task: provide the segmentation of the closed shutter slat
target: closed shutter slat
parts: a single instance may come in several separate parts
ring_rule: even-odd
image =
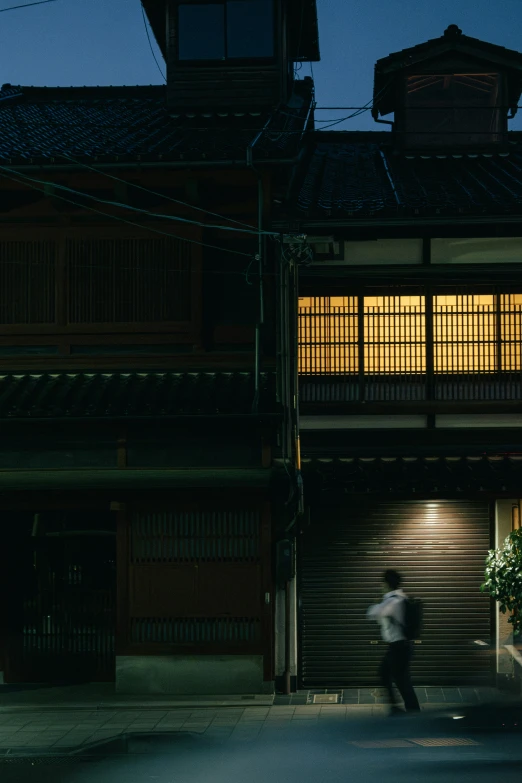
[[[413,501],[360,502],[355,505],[322,507],[311,511],[311,525],[304,530],[299,546],[299,572],[300,682],[303,687],[346,687],[378,684],[377,670],[386,646],[381,642],[379,625],[366,619],[367,606],[380,600],[382,593],[382,574],[386,568],[394,568],[403,574],[405,592],[423,600],[425,609],[421,644],[416,645],[412,671],[416,685],[483,683],[490,681],[494,661],[491,655],[481,653],[473,643],[475,639],[491,639],[491,607],[489,598],[480,592],[487,552],[492,544],[489,503],[469,501]]]

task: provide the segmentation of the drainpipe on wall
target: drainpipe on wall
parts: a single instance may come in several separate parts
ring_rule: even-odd
[[[299,429],[298,356],[298,266],[294,259],[286,259],[283,252],[283,244],[281,241],[281,267],[282,349],[282,363],[284,382],[284,394],[283,401],[286,413],[283,449],[294,456],[294,465],[298,496],[298,506],[294,518],[286,528],[286,533],[293,528],[298,517],[304,513],[303,485],[301,471],[300,434]],[[287,578],[284,585],[285,599],[285,654],[284,691],[287,696],[291,693],[291,671],[292,597],[291,585],[295,578],[295,545],[290,543],[294,565],[292,569],[293,579]],[[288,421],[289,416],[292,420]]]
[[[295,440],[296,462],[296,477],[298,492],[298,506],[297,515],[300,516],[304,514],[304,502],[303,483],[301,469],[300,434],[299,395],[299,338],[298,317],[299,295],[299,266],[295,263],[293,307],[294,339],[294,360],[293,364],[294,376],[294,400],[295,422]]]
[[[255,358],[254,379],[255,391],[253,405],[253,412],[256,413],[258,409],[260,390],[261,336],[261,331],[264,324],[264,303],[263,270],[264,263],[263,252],[263,223],[264,191],[262,175],[253,165],[253,149],[267,128],[273,116],[270,116],[264,126],[248,146],[246,152],[246,164],[257,177],[258,189],[258,251],[255,258],[258,262],[259,286],[259,315],[255,331]]]

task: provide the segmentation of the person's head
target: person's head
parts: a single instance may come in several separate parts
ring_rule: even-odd
[[[400,574],[396,571],[392,569],[387,569],[384,574],[384,581],[387,586],[392,590],[397,590],[400,586],[401,582],[401,578]]]

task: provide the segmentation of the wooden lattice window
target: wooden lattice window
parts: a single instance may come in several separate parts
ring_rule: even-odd
[[[357,297],[304,297],[299,299],[299,371],[301,375],[355,375],[359,369],[358,359],[361,354],[357,346],[361,340],[365,375],[395,375],[422,374],[426,372],[428,350],[426,316],[426,296],[363,296],[364,311],[359,319]],[[436,374],[485,374],[499,372],[519,372],[522,367],[522,293],[476,293],[435,294],[432,301],[433,347],[433,369]],[[358,328],[362,323],[363,328],[360,334]]]
[[[191,245],[184,240],[166,237],[155,239],[129,238],[67,239],[66,252],[68,283],[67,306],[68,322],[72,324],[185,322],[191,319],[190,296],[190,273]]]
[[[0,243],[0,323],[6,325],[46,324],[55,323],[55,269],[56,251],[54,242],[36,241],[6,241]]]

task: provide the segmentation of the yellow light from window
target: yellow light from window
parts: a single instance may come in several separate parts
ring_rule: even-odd
[[[502,371],[517,371],[521,369],[522,322],[522,294],[502,294],[498,298],[492,294],[438,295],[433,297],[434,372],[443,374],[480,374],[497,372],[500,359]],[[416,375],[426,373],[426,335],[425,296],[364,296],[364,375],[399,374]],[[300,297],[299,302],[299,371],[305,374],[357,374],[359,369],[358,328],[358,299],[354,296]]]

